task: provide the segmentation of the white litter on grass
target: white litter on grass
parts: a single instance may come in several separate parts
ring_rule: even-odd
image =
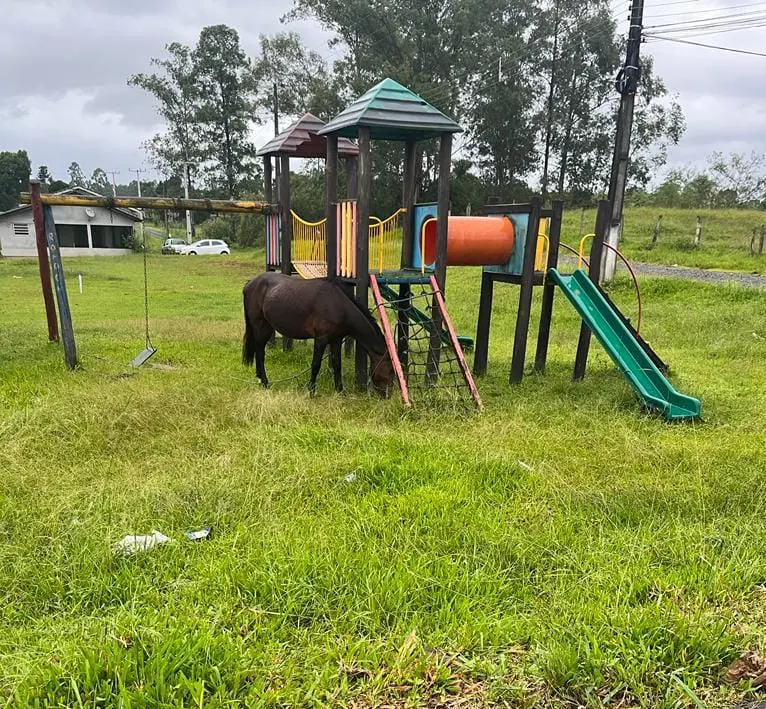
[[[518,460],[517,463],[520,467],[530,472],[531,472],[535,471],[533,467],[527,463],[521,460]]]
[[[169,537],[156,530],[152,530],[152,533],[148,535],[127,535],[115,545],[113,549],[114,553],[125,556],[133,554],[140,551],[147,551],[158,545],[171,541]]]
[[[356,474],[355,472],[351,472],[344,476],[344,481],[348,483],[354,482],[356,478]]]

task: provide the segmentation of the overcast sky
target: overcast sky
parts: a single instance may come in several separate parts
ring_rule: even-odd
[[[129,168],[149,168],[139,144],[160,129],[151,98],[144,92],[126,85],[128,75],[148,70],[150,57],[162,56],[164,45],[174,40],[193,45],[202,26],[224,23],[238,29],[243,47],[251,56],[257,54],[259,34],[294,29],[308,46],[329,56],[324,33],[310,22],[282,25],[278,19],[291,7],[291,0],[20,0],[2,0],[3,40],[0,44],[0,150],[27,149],[33,165],[47,164],[54,177],[66,179],[66,167],[76,160],[88,175],[95,167],[119,171],[117,182],[129,182]],[[655,57],[657,72],[665,81],[671,93],[677,94],[689,124],[682,142],[670,152],[670,165],[703,164],[711,151],[766,152],[766,58],[655,41],[641,47]],[[706,10],[730,7],[732,13],[766,11],[766,1],[756,5],[753,0],[646,0],[645,25],[706,17]],[[702,42],[764,52],[763,30],[754,29],[694,38]],[[255,144],[263,144],[273,129],[266,125],[255,132]],[[627,16],[627,0],[613,3],[618,15]]]

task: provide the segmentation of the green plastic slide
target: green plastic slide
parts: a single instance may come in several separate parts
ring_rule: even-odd
[[[549,275],[564,293],[587,325],[624,375],[645,405],[661,412],[667,420],[685,420],[698,418],[700,414],[700,403],[698,399],[678,393],[647,354],[584,270],[579,269],[570,275],[563,275],[555,269],[550,269]]]

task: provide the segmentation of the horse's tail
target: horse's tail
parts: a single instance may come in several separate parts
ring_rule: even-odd
[[[243,337],[242,356],[242,362],[246,365],[252,365],[254,360],[256,348],[255,335],[253,328],[249,320],[247,312],[247,294],[245,291],[243,299],[243,303],[245,324],[245,332]]]

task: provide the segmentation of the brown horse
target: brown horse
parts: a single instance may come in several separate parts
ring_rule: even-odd
[[[250,366],[255,359],[256,373],[264,387],[269,386],[265,368],[265,348],[275,330],[286,337],[294,339],[315,339],[309,388],[314,391],[326,347],[330,345],[330,363],[333,371],[336,391],[342,391],[341,360],[341,345],[344,338],[350,335],[369,354],[372,366],[371,376],[374,387],[383,397],[390,394],[394,371],[383,334],[369,311],[359,305],[337,285],[326,279],[303,280],[274,272],[266,272],[248,282],[243,289],[245,328],[242,355],[243,363]]]

